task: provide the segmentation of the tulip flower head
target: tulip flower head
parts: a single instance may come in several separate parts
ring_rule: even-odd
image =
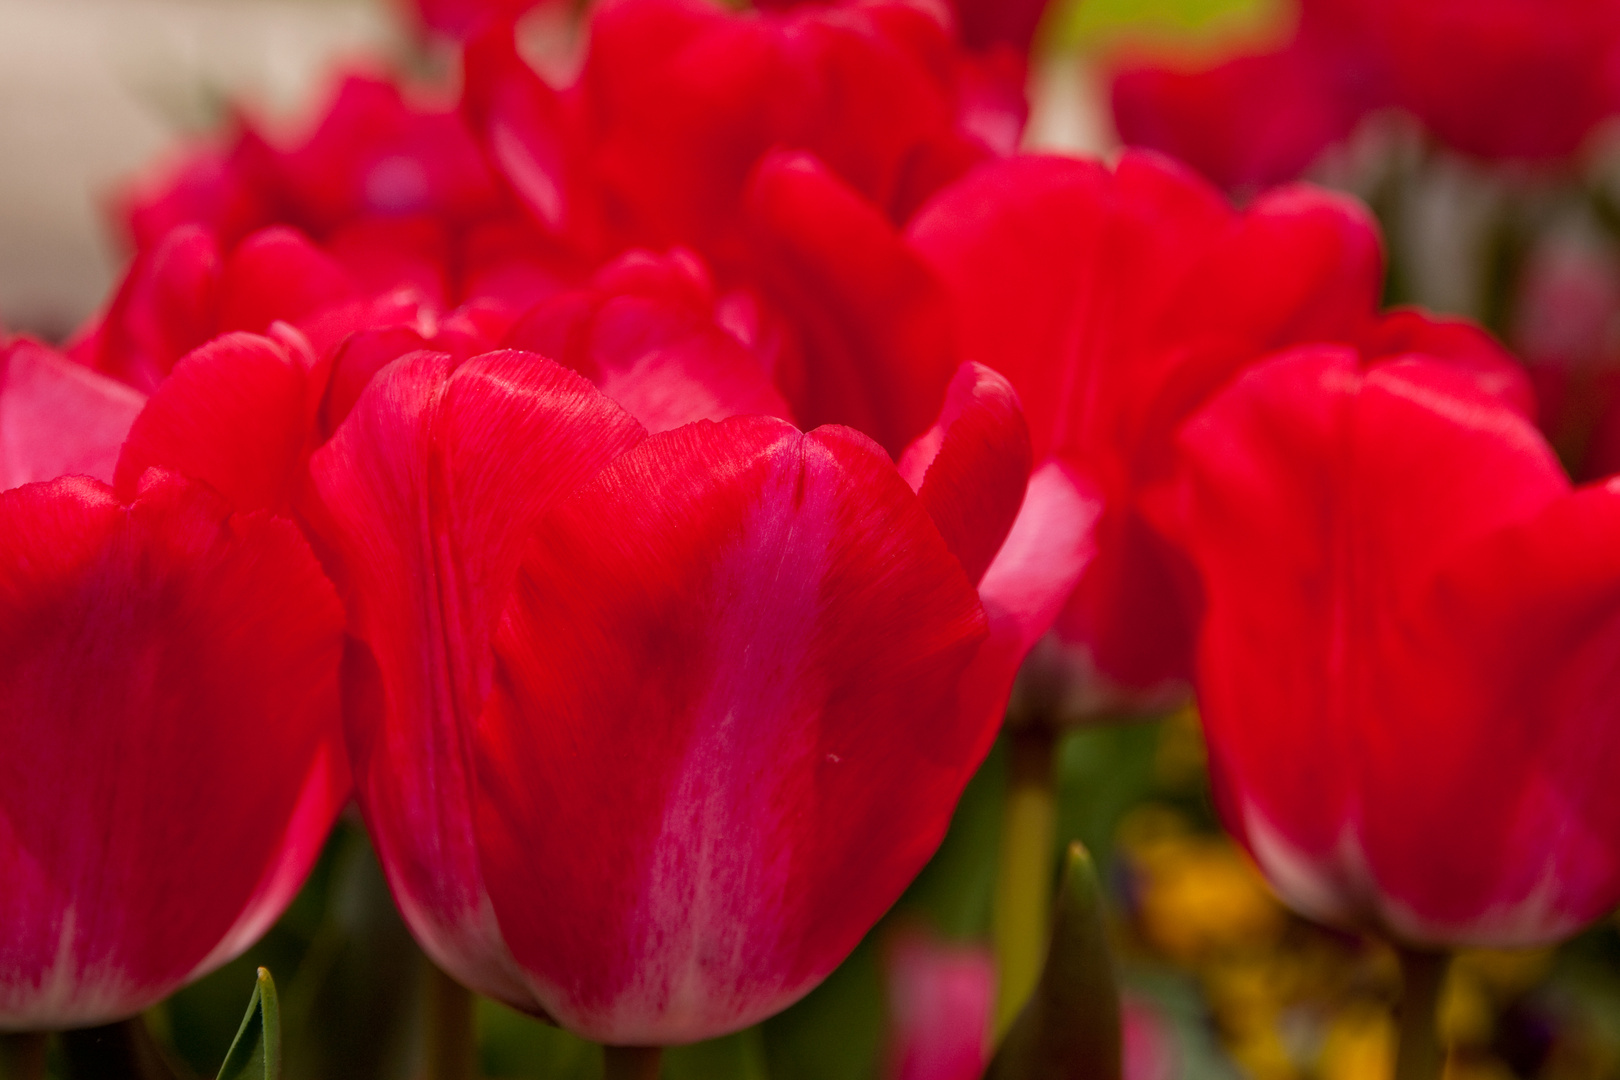
[[[1015,386],[1028,412],[1037,461],[1050,460],[1072,471],[1104,508],[1091,539],[1096,549],[1055,624],[1063,668],[1072,669],[1077,703],[1065,710],[1086,714],[1173,701],[1186,693],[1196,608],[1183,559],[1140,516],[1137,495],[1164,467],[1174,429],[1204,398],[1265,352],[1294,341],[1353,339],[1371,323],[1381,269],[1379,241],[1365,211],[1346,199],[1303,187],[1278,190],[1236,213],[1219,193],[1183,169],[1153,155],[1128,151],[1115,169],[1073,159],[1024,157],[982,168],[928,203],[908,227],[908,241],[948,288],[965,357],[997,370]]]
[[[1245,373],[1189,422],[1179,442],[1180,472],[1159,511],[1199,568],[1208,603],[1198,642],[1199,694],[1222,815],[1287,903],[1328,923],[1377,927],[1412,945],[1520,947],[1556,941],[1614,906],[1620,895],[1620,804],[1612,778],[1620,759],[1620,551],[1611,540],[1620,521],[1620,487],[1610,483],[1572,490],[1555,456],[1527,417],[1528,386],[1508,363],[1465,366],[1416,352],[1365,365],[1353,350],[1321,346],[1285,353]]]
[[[1028,471],[1027,433],[1003,379],[966,368],[932,445],[912,457],[917,491],[867,436],[831,425],[804,434],[782,420],[758,416],[686,423],[650,437],[632,416],[577,375],[534,354],[507,350],[456,364],[444,354],[412,353],[381,371],[310,467],[350,608],[350,735],[361,803],[400,907],[429,954],[464,982],[603,1042],[666,1044],[743,1028],[797,1000],[843,959],[935,849],[962,787],[988,748],[1017,655],[981,658],[990,621],[974,587],[1018,512]]]
[[[141,402],[139,395],[24,341],[0,354],[4,482],[26,481],[0,495],[0,790],[0,1031],[85,1027],[133,1015],[238,954],[274,921],[302,883],[349,788],[337,717],[342,614],[336,596],[296,526],[262,511],[241,513],[207,484],[153,468],[114,490],[112,455]],[[93,471],[103,476],[47,477],[59,467]]]

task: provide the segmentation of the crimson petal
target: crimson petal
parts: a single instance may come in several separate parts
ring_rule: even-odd
[[[471,766],[465,746],[489,692],[493,668],[490,642],[531,525],[551,506],[644,436],[638,424],[578,376],[536,355],[512,351],[479,356],[456,368],[445,353],[414,353],[378,372],[334,437],[310,460],[314,487],[324,507],[317,526],[340,566],[355,642],[346,663],[347,720],[359,799],[397,901],[417,938],[438,963],[476,990],[531,1010],[538,1007],[516,977],[489,908],[473,839]]]
[[[243,949],[279,914],[307,872],[348,789],[337,715],[337,667],[343,615],[330,585],[294,526],[262,515],[240,515],[200,485],[154,471],[127,508],[101,483],[76,477],[0,493],[0,739],[8,749],[0,759],[0,921],[7,959],[0,973],[0,1027],[28,1030],[87,1026],[134,1014]]]
[[[553,511],[535,536],[497,638],[499,689],[477,732],[480,852],[502,930],[547,1010],[575,1032],[613,1043],[680,1043],[744,1027],[801,997],[844,958],[932,853],[987,740],[950,723],[961,675],[984,635],[984,616],[969,584],[916,499],[875,444],[849,429],[823,428],[806,435],[767,417],[691,425],[650,438]]]

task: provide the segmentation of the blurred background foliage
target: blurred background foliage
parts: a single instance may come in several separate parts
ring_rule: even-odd
[[[1105,880],[1126,997],[1127,1080],[1386,1080],[1390,1073],[1398,976],[1394,954],[1374,940],[1322,929],[1286,913],[1214,820],[1196,717],[1185,710],[1156,722],[1075,730],[1061,740],[1057,755],[1058,825],[1054,867],[1069,839],[1081,839],[1095,854]],[[420,1071],[429,967],[395,912],[361,826],[346,818],[334,834],[314,875],[284,918],[248,953],[148,1013],[148,1025],[186,1070],[210,1077],[234,1034],[260,963],[275,972],[282,995],[287,1076],[304,1080],[407,1080]],[[886,1016],[884,955],[897,933],[922,928],[954,942],[986,942],[1007,758],[999,745],[968,789],[939,854],[851,957],[801,1003],[763,1024],[730,1037],[667,1052],[663,1075],[670,1080],[875,1080],[883,1076]],[[1589,1080],[1620,1075],[1620,933],[1610,920],[1555,951],[1462,953],[1452,967],[1442,1007],[1442,1031],[1453,1047],[1447,1080]],[[488,1000],[477,1011],[480,1064],[484,1077],[594,1080],[601,1075],[600,1048]]]
[[[1320,929],[1286,913],[1215,822],[1195,713],[1184,711],[1148,723],[1072,730],[1058,744],[1054,867],[1070,839],[1087,844],[1104,875],[1127,998],[1127,1080],[1387,1080],[1398,977],[1393,955],[1375,940]],[[100,303],[119,259],[98,209],[108,187],[221,115],[220,102],[240,96],[289,112],[318,98],[325,72],[345,54],[404,55],[395,12],[364,0],[0,0],[0,315],[11,327],[58,338]],[[211,1077],[236,1031],[259,964],[272,970],[282,991],[287,1076],[301,1080],[407,1080],[420,1070],[430,969],[398,917],[358,819],[342,820],[296,903],[256,947],[147,1014],[147,1024],[183,1070]],[[1512,341],[1519,274],[1536,246],[1570,236],[1613,257],[1620,231],[1620,169],[1612,155],[1592,158],[1575,177],[1487,169],[1436,150],[1400,121],[1378,121],[1318,165],[1315,177],[1364,196],[1390,232],[1390,299],[1479,317]],[[920,926],[952,942],[987,942],[1008,754],[999,746],[967,790],[942,849],[893,910],[834,975],[799,1004],[750,1031],[667,1053],[664,1076],[674,1080],[863,1080],[884,1075],[885,951],[897,933]],[[1620,1076],[1620,932],[1610,919],[1555,951],[1463,953],[1451,969],[1441,1009],[1450,1080],[1594,1080]],[[1285,34],[1293,14],[1282,0],[1059,0],[1044,26],[1032,129],[1035,144],[1105,152],[1111,147],[1097,66],[1108,51],[1152,46],[1218,54]],[[485,1077],[597,1078],[600,1049],[489,1001],[477,1004],[480,1065]]]

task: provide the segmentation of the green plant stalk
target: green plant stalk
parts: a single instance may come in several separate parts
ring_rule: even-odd
[[[46,1080],[46,1056],[48,1037],[45,1032],[20,1032],[16,1033],[0,1033],[0,1080]]]
[[[998,1041],[1006,1034],[1036,986],[1046,954],[1053,886],[1055,818],[1053,771],[1054,735],[1038,724],[1009,732],[1008,774],[992,915],[992,935],[998,971],[998,987],[994,1031]]]
[[[432,963],[426,962],[424,1004],[427,1021],[424,1051],[426,1080],[473,1080],[477,1075],[477,1048],[475,1028],[475,1000],[472,993]]]
[[[1439,1080],[1443,1072],[1444,1057],[1437,1030],[1437,1014],[1449,959],[1445,952],[1422,951],[1398,947],[1402,977],[1402,993],[1397,1012],[1398,1036],[1394,1080]]]
[[[1052,919],[1051,941],[1037,988],[994,1053],[983,1080],[1121,1080],[1123,1055],[1120,995],[1109,938],[1104,897],[1095,864],[1082,844],[1076,840],[1067,847]]]
[[[279,998],[272,976],[266,967],[257,968],[255,986],[250,998],[246,1013],[215,1080],[282,1080],[282,1031]]]
[[[642,1047],[604,1046],[604,1080],[655,1080],[659,1076],[662,1052],[661,1047]]]

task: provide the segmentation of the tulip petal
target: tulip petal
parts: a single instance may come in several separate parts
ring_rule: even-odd
[[[805,154],[775,153],[762,160],[748,189],[746,210],[754,249],[754,273],[773,302],[787,312],[803,336],[805,373],[777,373],[778,385],[806,387],[797,397],[789,390],[797,418],[807,425],[838,422],[867,432],[896,457],[934,422],[945,391],[960,364],[948,298],[927,268],[878,211],[816,159]]]
[[[1569,488],[1556,459],[1519,410],[1495,392],[1491,375],[1408,358],[1363,373],[1353,353],[1321,347],[1283,356],[1244,375],[1185,428],[1177,533],[1201,569],[1209,608],[1199,644],[1200,695],[1223,812],[1285,897],[1308,915],[1341,921],[1377,919],[1432,945],[1464,939],[1481,906],[1527,899],[1492,849],[1508,835],[1534,763],[1542,706],[1510,690],[1524,659],[1479,666],[1513,611],[1499,606],[1505,585],[1478,595],[1436,593],[1436,578],[1474,546],[1552,507]],[[1476,617],[1458,618],[1459,601],[1485,605]]]
[[[219,329],[264,333],[276,319],[295,322],[324,308],[355,298],[359,288],[344,268],[297,231],[280,225],[258,231],[242,241],[226,260],[220,285]]]
[[[1169,469],[1173,434],[1186,417],[1245,366],[1293,341],[1357,340],[1371,323],[1382,269],[1378,236],[1367,215],[1349,200],[1298,186],[1266,194],[1239,214],[1212,187],[1168,160],[1128,151],[1114,170],[1068,158],[1024,157],[986,166],[944,191],[912,220],[907,239],[947,286],[961,331],[963,354],[1006,375],[1023,400],[1037,459],[1057,455],[1077,469],[1107,504],[1094,532],[1096,555],[1056,628],[1067,650],[1078,654],[1089,699],[1137,706],[1185,690],[1197,607],[1183,560],[1149,528],[1135,504],[1143,488]]]
[[[995,736],[1006,708],[1014,680],[1032,648],[1052,628],[1066,602],[1091,565],[1096,553],[1095,531],[1105,506],[1100,494],[1060,461],[1048,461],[1032,474],[1020,510],[1007,537],[980,582],[979,591],[990,625],[990,636],[975,659],[964,682],[959,707],[960,723]]]
[[[555,297],[536,306],[510,330],[507,346],[535,351],[578,371],[655,434],[697,420],[753,414],[789,417],[789,410],[759,358],[714,320],[714,298],[705,271],[692,255],[680,251],[660,258],[636,251],[599,272],[592,288]]]
[[[209,483],[239,510],[264,509],[285,514],[294,497],[310,432],[305,373],[280,344],[266,337],[240,332],[224,335],[184,357],[155,392],[135,422],[118,463],[115,485],[122,498],[132,499],[147,468],[158,467]]]
[[[69,475],[88,475],[107,482],[112,478],[120,447],[146,399],[140,393],[73,363],[41,345],[23,339],[0,351],[0,490]]]
[[[147,391],[156,387],[179,358],[214,334],[222,269],[218,238],[200,226],[188,224],[175,227],[138,255],[112,302],[91,355],[82,358],[100,370]]]
[[[847,429],[823,428],[806,435],[768,418],[737,418],[717,425],[699,423],[650,438],[557,508],[536,534],[497,638],[501,676],[478,731],[479,849],[502,930],[546,1009],[575,1032],[613,1043],[677,1044],[744,1027],[800,998],[844,958],[935,849],[986,738],[952,723],[957,686],[984,634],[984,616],[967,580],[917,501],[875,443]]]
[[[343,616],[336,597],[298,531],[286,521],[236,513],[203,486],[153,471],[127,508],[98,482],[73,478],[0,494],[0,647],[0,804],[0,919],[7,959],[0,974],[0,1027],[23,1030],[87,1026],[134,1014],[249,942],[243,932],[274,919],[317,853],[343,795],[332,769],[340,759],[336,677]]]
[[[990,1031],[996,984],[994,958],[983,945],[957,945],[940,942],[920,931],[905,932],[889,948],[886,962],[890,1021],[887,1076],[888,1080],[980,1080],[989,1061],[991,1045]]]
[[[1381,754],[1368,771],[1378,797],[1366,811],[1366,849],[1388,903],[1385,918],[1411,939],[1529,946],[1559,940],[1610,910],[1620,896],[1620,793],[1613,781],[1620,759],[1620,547],[1620,485],[1610,483],[1557,500],[1539,514],[1480,541],[1443,572],[1434,591],[1433,624],[1425,628],[1429,663],[1453,663],[1460,670],[1449,707],[1426,705],[1430,723],[1407,730],[1401,753]],[[1445,836],[1444,857],[1432,854],[1434,835]]]
[[[417,938],[440,965],[480,991],[532,1010],[538,1007],[507,967],[506,951],[489,909],[472,834],[470,765],[464,743],[490,689],[493,665],[490,641],[529,530],[547,509],[644,436],[636,422],[577,375],[535,355],[512,351],[483,355],[455,368],[446,354],[416,352],[379,371],[330,442],[312,457],[311,474],[323,508],[322,539],[337,555],[350,609],[350,632],[357,640],[344,664],[350,746],[360,801],[397,901]]]
[[[1032,462],[1028,431],[1016,393],[1004,378],[979,364],[964,364],[948,387],[944,407],[934,425],[907,448],[899,463],[901,473],[918,493],[951,550],[957,555],[970,581],[978,582],[1001,546],[1023,502]]]

